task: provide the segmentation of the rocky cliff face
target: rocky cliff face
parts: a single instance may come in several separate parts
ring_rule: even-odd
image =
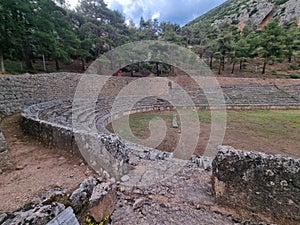
[[[274,18],[278,18],[283,23],[294,21],[298,22],[300,26],[300,0],[230,0],[191,22],[191,23],[187,25],[192,25],[205,22],[214,25],[218,25],[223,23],[238,24],[250,24],[258,26],[263,26],[269,21]]]

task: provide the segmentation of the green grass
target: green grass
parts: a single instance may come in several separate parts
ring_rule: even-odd
[[[228,124],[233,124],[231,123],[239,124],[250,131],[254,133],[263,137],[270,137],[270,135],[287,135],[290,139],[294,140],[298,140],[300,135],[300,111],[298,110],[249,110],[245,111],[227,111],[228,114],[227,121]]]
[[[237,111],[229,110],[227,111],[228,115],[228,122],[252,122],[258,124],[279,124],[277,123],[292,124],[299,123],[300,121],[300,111],[298,110],[253,110]]]
[[[171,111],[170,114],[161,114],[153,112],[149,113],[137,114],[130,115],[129,120],[129,125],[134,135],[139,138],[145,138],[149,136],[150,134],[149,126],[149,122],[152,120],[162,119],[166,121],[166,122],[170,124],[171,123],[173,115]],[[134,137],[132,137],[130,132],[126,129],[121,129],[119,133],[119,135],[130,140],[134,141]],[[117,120],[118,126],[119,127],[125,127],[126,125],[126,120],[125,118],[121,118]],[[112,132],[112,127],[108,125],[108,129]]]
[[[198,111],[198,117],[200,122],[210,123],[211,119],[211,111],[207,110],[200,110],[202,111]]]
[[[300,131],[300,110],[243,110],[239,111],[231,110],[227,110],[227,125],[233,124],[237,124],[244,128],[249,130],[262,136],[267,137],[272,134],[280,135],[285,133],[295,140],[300,139]],[[211,123],[211,111],[207,110],[200,110],[198,114],[199,121],[205,123]],[[218,113],[216,113],[216,117],[218,118]],[[296,133],[292,132],[295,131]]]
[[[290,77],[292,79],[300,79],[300,75],[298,74],[291,74]]]
[[[249,133],[249,135],[257,135],[268,138],[271,136],[281,137],[287,136],[285,137],[294,140],[299,140],[300,134],[300,110],[242,110],[238,111],[232,110],[227,110],[227,126],[229,129],[232,124],[235,128],[240,127],[245,132]],[[136,137],[147,137],[150,135],[149,126],[149,122],[158,118],[165,120],[170,127],[174,112],[155,112],[131,115],[129,121],[130,127]],[[207,110],[199,110],[198,115],[199,121],[203,123],[211,123],[211,111]],[[119,134],[126,138],[130,138],[129,132],[125,130]],[[220,114],[216,113],[217,122]],[[118,121],[122,123],[122,118]]]

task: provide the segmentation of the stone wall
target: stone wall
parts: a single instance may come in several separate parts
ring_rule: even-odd
[[[245,209],[253,213],[262,214],[274,218],[279,221],[283,219],[290,219],[300,221],[300,160],[282,155],[270,155],[262,153],[258,153],[242,151],[226,146],[221,146],[217,155],[213,162],[213,193],[218,203],[239,209]]]
[[[72,100],[79,80],[83,74],[67,73],[54,73],[50,74],[31,75],[13,76],[0,76],[0,120],[6,116],[23,110],[34,104],[56,100],[63,101],[68,101]],[[278,86],[270,84],[266,85],[230,85],[222,87],[227,108],[234,109],[254,109],[252,108],[267,109],[300,108],[300,85],[298,84],[287,86]],[[34,123],[29,126],[29,122],[24,119],[24,130],[32,129],[40,140],[44,140],[44,143],[51,146],[64,146],[71,151],[75,149],[72,138],[64,128],[59,128],[49,131],[49,123],[44,126],[45,130],[42,131],[42,127],[38,123]],[[111,77],[105,85],[101,93],[103,96],[100,102],[99,109],[97,113],[97,119],[109,115],[114,98],[121,89],[136,78],[122,77],[123,78]],[[70,128],[72,110],[71,109],[72,102],[69,102],[69,106],[65,108],[52,104],[44,114],[39,115],[36,121],[40,120]],[[209,107],[204,91],[196,88],[185,88],[183,89],[173,88],[169,94],[180,95],[183,90],[190,95],[197,108],[204,109]],[[133,112],[146,111],[158,109],[167,109],[172,107],[168,101],[161,101],[155,97],[154,99],[147,99],[139,103]],[[88,121],[92,114],[87,110],[83,113],[84,120]],[[1,150],[6,154],[0,158],[2,162],[8,157],[7,151]],[[213,92],[215,87],[205,87],[207,92]],[[5,140],[2,134],[1,140]],[[166,95],[167,100],[171,97]],[[131,102],[132,98],[127,100]],[[5,145],[2,145],[3,150]]]
[[[31,75],[13,76],[0,76],[0,119],[7,115],[20,111],[30,105],[55,99],[66,100],[72,99],[76,89],[78,82],[82,75],[83,74],[67,73],[54,73],[50,74]],[[235,106],[246,107],[260,107],[275,106],[289,108],[298,108],[300,105],[299,92],[300,94],[300,85],[298,84],[288,86],[264,85],[260,85],[232,85],[222,87],[224,93],[227,106],[231,107]],[[120,89],[128,84],[136,78],[131,78],[123,77],[121,78],[111,77],[105,85],[102,91],[103,96],[113,96],[117,94]],[[207,101],[203,92],[194,88],[183,88],[189,94],[190,94],[196,105],[206,105]],[[214,88],[208,88],[208,91],[214,91]]]
[[[181,96],[184,92],[189,94],[195,105],[182,105],[183,108],[190,107],[200,109],[206,109],[210,107],[206,98],[204,91],[196,88],[188,88],[182,89],[178,88],[174,88],[163,92],[158,96],[141,97],[139,96],[120,96],[117,102],[115,96],[99,96],[95,103],[89,103],[83,100],[74,102],[70,99],[58,99],[29,106],[22,112],[23,121],[22,125],[25,132],[30,134],[46,145],[73,153],[78,154],[78,143],[76,143],[74,130],[79,130],[84,138],[83,143],[87,143],[90,140],[99,140],[95,142],[102,143],[97,135],[111,135],[109,131],[105,128],[108,123],[124,115],[140,112],[144,112],[158,110],[171,110],[175,108],[171,103],[174,96]],[[249,109],[258,108],[268,109],[273,108],[300,108],[300,100],[295,96],[273,85],[237,85],[235,86],[224,86],[223,90],[227,108],[233,108],[238,109],[245,108]],[[112,83],[117,87],[124,86],[133,79],[129,79],[123,78],[119,79],[111,78],[107,85],[109,90],[113,90]],[[135,148],[135,144],[121,139],[122,144],[131,149],[141,149],[145,147],[139,145]],[[294,93],[300,88],[296,85],[286,89]],[[110,171],[109,165],[106,170],[113,174],[119,174],[122,168],[117,168],[117,171]],[[214,92],[216,87],[207,87],[207,92]],[[95,149],[102,149],[103,145],[99,144]],[[85,144],[79,149],[86,149]],[[94,134],[96,124],[97,134]],[[128,108],[131,104],[133,108]],[[107,146],[103,147],[109,150]],[[86,150],[92,151],[91,148]],[[151,148],[150,152],[154,152]]]
[[[135,152],[136,148],[150,154],[154,158],[163,158],[170,155],[169,153],[163,153],[157,150],[131,143],[109,132],[105,127],[110,120],[115,116],[110,114],[110,104],[105,104],[101,101],[96,109],[98,113],[96,118],[91,119],[89,113],[89,108],[84,108],[82,113],[79,113],[80,118],[77,118],[79,122],[91,124],[96,122],[98,126],[98,134],[92,130],[88,130],[88,125],[86,130],[72,128],[72,106],[71,101],[67,101],[63,102],[58,100],[36,104],[25,109],[22,113],[22,118],[21,125],[24,132],[34,137],[42,143],[47,146],[68,152],[73,155],[83,156],[86,161],[97,171],[103,169],[116,179],[120,179],[123,174],[126,174],[132,165],[129,159],[129,154],[139,154],[139,150]],[[141,159],[148,156],[142,154],[137,157]],[[153,106],[154,102],[150,101],[152,107],[150,110],[154,110]],[[108,103],[107,99],[101,97],[102,100]],[[88,152],[92,155],[87,156],[84,152]],[[122,162],[129,162],[129,165],[124,163]],[[79,150],[83,151],[81,155]]]
[[[0,129],[0,170],[5,170],[11,168],[12,164],[10,160],[9,153],[6,145],[6,141],[3,134]]]
[[[36,103],[48,101],[54,99],[68,99],[74,94],[77,84],[77,83],[81,76],[80,74],[64,73],[55,73],[51,74],[32,75],[12,76],[0,76],[0,122],[5,116],[10,115],[14,113],[19,112],[26,107]],[[9,158],[9,153],[5,143],[5,138],[0,130],[0,169],[7,169],[11,164]]]
[[[52,124],[30,119],[25,117],[22,117],[21,126],[23,131],[28,134],[34,136],[38,141],[44,145],[49,147],[61,149],[71,154],[72,155],[81,156],[78,150],[72,130],[68,128],[60,126],[56,126]]]
[[[0,118],[4,116],[9,115],[21,111],[25,107],[39,102],[43,102],[51,100],[57,98],[64,99],[69,98],[74,95],[77,83],[81,76],[80,74],[64,73],[55,73],[51,74],[32,75],[12,76],[0,76]]]
[[[76,89],[79,80],[82,74],[68,73],[53,73],[51,74],[13,76],[0,76],[0,119],[7,115],[20,111],[30,105],[55,99],[66,100],[72,99]],[[300,106],[300,85],[298,84],[288,86],[264,85],[260,85],[230,85],[222,87],[224,93],[227,106],[231,107],[236,106],[244,107],[275,106],[289,108],[296,108]],[[105,85],[101,93],[105,96],[113,96],[117,94],[120,89],[128,84],[136,78],[121,77],[123,78],[111,77]],[[207,104],[204,93],[194,88],[183,88],[187,93],[191,95],[196,105],[203,105]],[[208,88],[208,91],[213,91],[213,88]]]
[[[6,150],[6,142],[3,135],[1,129],[0,131],[0,153]]]

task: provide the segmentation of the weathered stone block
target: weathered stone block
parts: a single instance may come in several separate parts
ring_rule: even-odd
[[[9,151],[8,151],[5,138],[3,134],[0,129],[0,169],[2,170],[6,170],[11,168],[12,167],[12,163],[10,157]]]
[[[111,215],[115,208],[115,206],[117,195],[115,181],[116,180],[112,179],[105,181],[101,178],[91,177],[81,183],[80,187],[74,191],[70,197],[71,202],[75,212],[79,218],[85,218],[89,213],[97,222],[102,221],[104,217]]]
[[[104,219],[103,218],[111,215],[115,208],[115,205],[117,198],[116,186],[112,183],[110,182],[106,182],[108,183],[102,183],[97,185],[94,189],[92,195],[90,199],[90,206],[91,208],[89,210],[90,214],[94,217],[96,221],[100,221]]]
[[[69,207],[62,212],[55,218],[46,224],[49,225],[63,225],[67,224],[74,225],[79,225],[79,223],[73,212],[73,209],[70,207]]]
[[[213,162],[213,193],[216,198],[216,201],[220,204],[247,210],[256,213],[264,214],[279,220],[283,218],[291,219],[300,221],[300,160],[286,156],[278,155],[271,155],[260,153],[241,151],[228,146],[220,146],[216,157]]]
[[[61,213],[65,208],[66,207],[62,204],[57,202],[54,202],[49,205],[42,205],[42,204],[34,206],[28,205],[16,212],[7,214],[2,214],[0,217],[2,221],[0,221],[2,225],[24,224],[39,225],[47,224],[50,221]]]

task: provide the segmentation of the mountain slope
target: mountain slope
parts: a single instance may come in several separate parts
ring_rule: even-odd
[[[218,25],[223,23],[238,24],[246,24],[258,26],[263,26],[270,20],[274,18],[279,18],[282,23],[284,23],[292,21],[296,21],[300,26],[300,0],[229,0],[224,3],[216,8],[203,15],[192,21],[185,26],[192,26],[196,25],[200,23],[214,25]]]

